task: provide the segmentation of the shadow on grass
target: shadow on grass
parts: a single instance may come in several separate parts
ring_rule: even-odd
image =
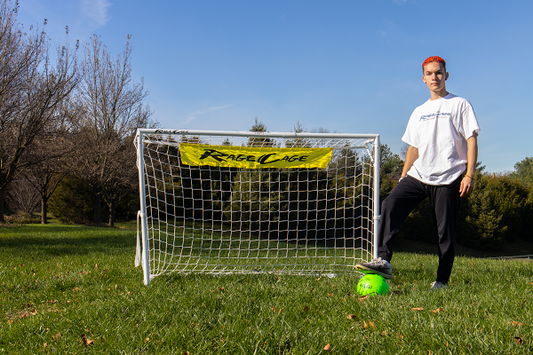
[[[135,236],[136,231],[109,228],[78,226],[44,225],[29,225],[27,226],[4,226],[0,227],[0,251],[8,253],[11,255],[23,255],[32,252],[40,254],[56,256],[65,255],[86,255],[90,253],[114,254],[134,250],[136,241]]]

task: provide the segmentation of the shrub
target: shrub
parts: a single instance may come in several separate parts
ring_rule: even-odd
[[[6,216],[5,217],[6,222],[12,224],[33,224],[40,223],[40,217],[27,212],[21,211],[18,212],[12,215]]]
[[[90,222],[94,215],[94,199],[92,193],[85,188],[79,181],[72,177],[68,176],[61,181],[49,202],[49,210],[60,222],[70,224],[84,224]]]
[[[476,179],[476,187],[471,196],[467,199],[461,212],[463,217],[460,222],[460,242],[465,245],[482,249],[495,250],[501,248],[507,243],[514,241],[516,237],[527,238],[531,233],[528,228],[532,205],[531,191],[518,181],[505,176],[483,175],[479,174]]]
[[[135,219],[137,215],[137,211],[138,211],[140,207],[139,196],[139,191],[132,191],[121,199],[116,207],[115,212],[115,221],[130,221]],[[107,212],[104,214],[108,214],[108,210]]]

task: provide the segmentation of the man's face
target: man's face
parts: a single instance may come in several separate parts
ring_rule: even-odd
[[[424,71],[423,80],[424,82],[432,92],[440,92],[445,91],[445,82],[449,75],[445,70],[443,63],[435,62],[431,62],[424,67]]]

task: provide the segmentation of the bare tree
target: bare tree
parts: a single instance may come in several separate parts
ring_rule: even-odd
[[[125,176],[124,179],[118,179],[110,180],[104,188],[103,197],[106,202],[108,206],[109,212],[109,220],[108,225],[113,228],[115,224],[115,212],[117,205],[122,199],[135,190],[138,185],[136,177],[136,171],[133,169],[128,169],[128,172],[130,172],[130,176]]]
[[[33,187],[29,181],[25,179],[22,179],[14,181],[10,184],[6,194],[6,202],[9,209],[13,211],[27,213],[31,215],[38,210],[40,200],[37,191]]]
[[[3,0],[0,5],[0,192],[0,222],[4,221],[3,203],[9,183],[14,180],[23,169],[33,163],[25,158],[25,153],[31,146],[36,138],[45,131],[48,125],[56,119],[56,111],[59,104],[70,94],[77,84],[76,49],[72,50],[67,46],[60,48],[55,59],[55,66],[51,65],[49,54],[49,40],[46,36],[45,32],[31,29],[28,34],[23,32],[21,27],[17,20],[17,7],[10,9],[8,0]]]
[[[116,193],[111,193],[118,185],[130,183],[130,177],[135,169],[135,155],[132,142],[137,128],[149,125],[151,113],[144,101],[148,94],[144,87],[143,79],[138,83],[132,82],[130,35],[122,54],[113,59],[96,34],[85,50],[83,69],[83,77],[77,99],[80,115],[76,125],[79,138],[74,169],[76,175],[93,192],[95,209],[94,224],[101,225],[101,199],[107,191],[109,201],[114,206],[121,195]],[[109,211],[113,220],[114,210]]]
[[[68,159],[68,155],[72,150],[72,142],[67,132],[58,130],[51,134],[41,135],[34,143],[29,153],[28,159],[34,163],[26,168],[22,174],[27,182],[38,195],[40,199],[41,215],[41,224],[46,224],[48,215],[48,202],[59,184],[68,173],[64,160]]]

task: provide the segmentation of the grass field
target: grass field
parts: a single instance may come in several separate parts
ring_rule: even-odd
[[[172,224],[158,221],[149,225],[148,232],[150,249],[149,256],[151,277],[177,272],[190,273],[230,274],[234,273],[245,274],[269,273],[301,275],[334,274],[348,272],[353,273],[356,262],[369,259],[371,251],[365,250],[362,245],[363,237],[350,238],[342,236],[337,239],[324,235],[319,238],[305,234],[280,237],[261,235],[249,231],[243,232],[236,230],[223,230],[226,226],[214,228],[211,224],[204,226],[200,223],[187,222],[184,227],[180,220]]]
[[[335,278],[265,275],[208,276],[204,275],[154,277],[149,287],[142,284],[142,269],[134,268],[135,234],[134,229],[117,229],[51,224],[0,228],[0,354],[250,354],[533,354],[533,263],[523,260],[494,260],[465,257],[457,257],[450,288],[437,292],[428,291],[437,267],[435,255],[404,253],[396,253],[393,262],[395,278],[388,282],[392,291],[386,296],[359,297],[355,290],[359,275],[342,275]]]

